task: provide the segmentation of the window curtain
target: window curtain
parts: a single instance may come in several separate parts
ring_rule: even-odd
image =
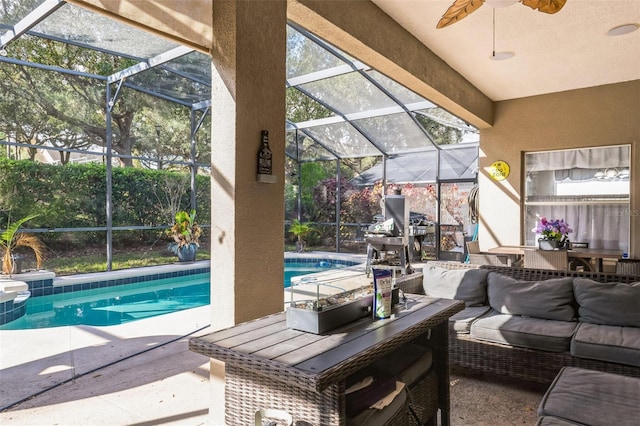
[[[628,204],[593,204],[589,205],[563,205],[529,206],[527,210],[527,220],[526,245],[537,245],[536,235],[531,231],[536,225],[537,215],[549,219],[564,219],[574,231],[568,237],[571,241],[582,242],[588,242],[590,247],[608,249],[618,249],[628,253],[629,245],[629,220],[630,208]]]
[[[530,153],[526,155],[527,171],[563,170],[579,168],[580,169],[593,169],[612,168],[629,167],[630,163],[630,155],[629,146],[617,146],[598,148]]]

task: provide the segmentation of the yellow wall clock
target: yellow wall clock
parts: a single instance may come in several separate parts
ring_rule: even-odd
[[[500,181],[505,179],[509,176],[510,172],[510,167],[505,161],[499,160],[492,163],[489,168],[489,174],[491,178],[497,181]]]

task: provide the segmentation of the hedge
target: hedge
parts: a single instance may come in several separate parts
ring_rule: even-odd
[[[77,228],[106,226],[106,166],[102,164],[70,164],[58,166],[29,161],[0,158],[0,229],[6,228],[8,218],[18,219],[33,213],[40,215],[26,224],[27,228]],[[166,226],[173,222],[170,203],[172,193],[180,195],[179,209],[190,210],[190,178],[188,174],[169,171],[132,168],[112,168],[112,223],[114,227],[125,226]],[[196,175],[198,223],[210,224],[210,182],[208,176]]]

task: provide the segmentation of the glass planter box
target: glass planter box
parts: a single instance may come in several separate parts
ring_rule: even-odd
[[[316,297],[312,299],[299,301],[291,301],[286,310],[286,325],[290,328],[315,334],[321,334],[365,317],[373,318],[373,284],[346,291],[329,296],[320,296],[320,287],[328,285],[322,282],[312,283],[316,288]],[[395,287],[392,294],[392,306],[399,302],[399,290]]]

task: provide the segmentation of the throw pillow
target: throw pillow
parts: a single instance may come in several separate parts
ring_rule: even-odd
[[[576,316],[573,304],[573,297],[572,278],[557,278],[534,282],[530,281],[521,281],[492,271],[488,277],[488,295],[490,307],[503,314],[519,315],[551,320],[566,321],[574,321]]]
[[[578,312],[580,321],[595,324],[617,326],[640,327],[640,281],[632,284],[620,283],[601,283],[585,278],[574,278],[574,293],[579,306]]]
[[[426,263],[423,269],[423,285],[424,291],[427,296],[459,300],[465,301],[465,306],[481,306],[485,304],[486,300],[486,291],[488,270],[480,269],[463,269],[451,270]]]

